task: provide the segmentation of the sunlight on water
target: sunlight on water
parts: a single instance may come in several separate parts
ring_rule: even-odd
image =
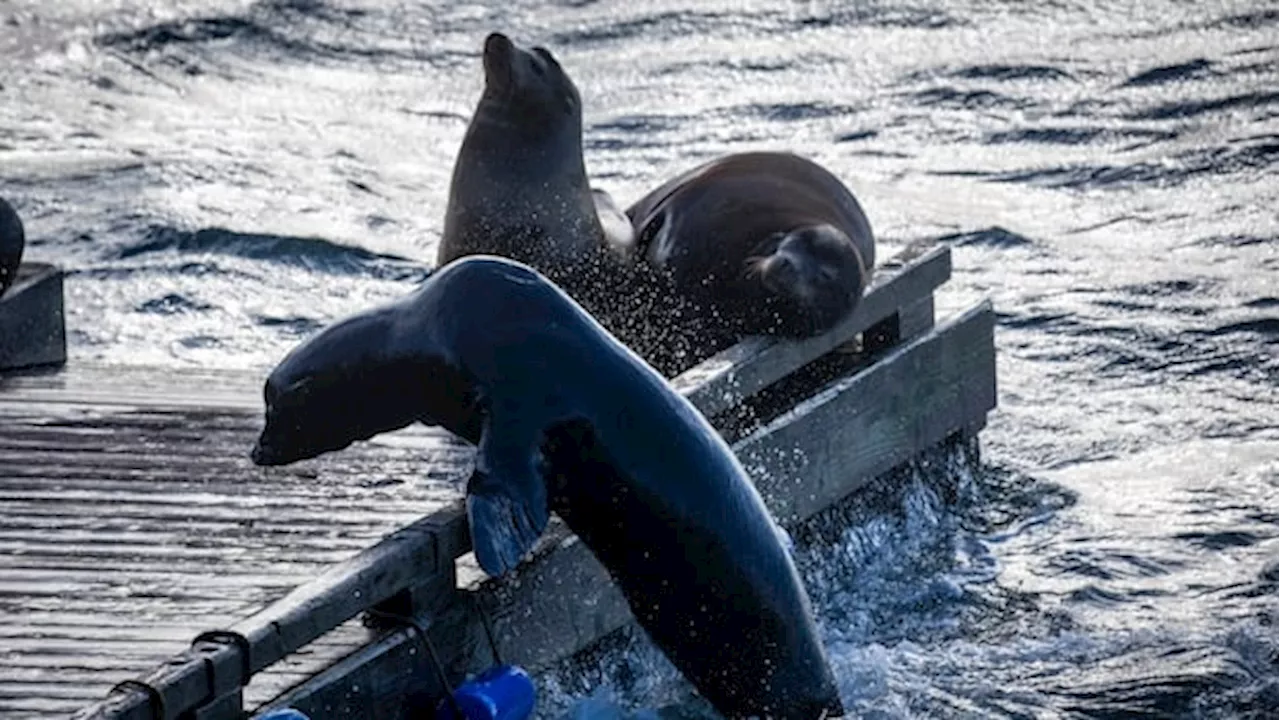
[[[64,265],[72,362],[265,370],[302,338],[337,318],[408,293],[433,264],[454,156],[481,86],[480,41],[492,29],[551,48],[580,87],[585,105],[584,156],[593,181],[625,204],[678,171],[719,153],[788,148],[826,164],[855,190],[885,248],[923,239],[952,247],[954,271],[938,307],[952,310],[989,296],[997,310],[1000,406],[981,435],[984,462],[958,454],[935,458],[794,537],[846,703],[855,717],[1275,716],[1277,679],[1277,13],[1273,2],[1042,3],[923,0],[916,2],[600,2],[404,3],[381,0],[10,0],[0,11],[0,190],[28,223],[28,258]],[[658,712],[668,717],[703,713],[674,669],[641,636],[629,635],[542,677],[543,717]]]

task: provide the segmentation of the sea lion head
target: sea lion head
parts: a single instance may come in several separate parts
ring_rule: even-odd
[[[427,382],[443,383],[447,378],[437,370],[447,366],[447,358],[424,347],[408,353],[396,349],[403,312],[395,305],[356,315],[329,327],[292,351],[269,376],[263,389],[266,408],[265,426],[250,456],[257,465],[283,465],[347,447],[354,442],[406,426],[423,418],[423,408],[432,405],[426,400]]]
[[[581,101],[578,89],[553,55],[543,47],[524,48],[512,42],[506,35],[494,32],[485,39],[483,54],[486,86],[479,106],[487,120],[509,119],[512,131],[523,135],[556,134],[566,128],[581,133]]]
[[[780,320],[787,317],[786,327],[779,328],[783,333],[801,335],[820,334],[834,326],[863,293],[866,282],[866,273],[858,253],[847,235],[829,224],[818,224],[798,228],[774,237],[765,246],[770,252],[755,255],[747,259],[748,273],[758,278],[763,287],[777,299]]]

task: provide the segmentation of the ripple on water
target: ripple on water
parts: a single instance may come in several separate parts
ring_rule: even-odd
[[[338,61],[389,62],[451,68],[474,59],[476,52],[438,48],[426,49],[413,37],[414,27],[406,24],[403,13],[388,14],[316,0],[256,0],[237,13],[182,18],[163,21],[135,29],[99,33],[94,40],[100,48],[166,64],[192,76],[212,70],[226,71],[219,57],[232,52],[245,57],[296,62]],[[433,17],[432,29],[442,33],[453,29],[448,17]]]
[[[947,235],[937,238],[938,242],[953,244],[959,246],[978,246],[999,249],[1005,249],[1022,248],[1034,245],[1032,240],[1024,236],[997,226],[981,230],[970,232]]]
[[[215,309],[215,306],[194,300],[177,293],[170,293],[161,297],[148,300],[137,307],[138,312],[162,315],[170,315],[191,312],[200,312]]]
[[[1022,184],[1075,191],[1125,189],[1145,186],[1154,187],[1168,187],[1180,185],[1207,176],[1238,176],[1276,168],[1279,146],[1276,135],[1271,137],[1233,140],[1222,146],[1178,152],[1158,161],[1145,160],[1123,165],[1082,163],[1013,171],[992,172],[975,170],[935,171],[931,174],[944,176],[979,177],[991,182]]]
[[[1188,119],[1211,113],[1251,108],[1265,108],[1266,112],[1260,117],[1276,117],[1277,92],[1248,92],[1219,98],[1207,99],[1182,100],[1165,103],[1143,110],[1133,112],[1126,115],[1129,120],[1153,120]]]
[[[1149,86],[1211,77],[1215,75],[1212,62],[1204,58],[1199,58],[1189,62],[1173,65],[1156,67],[1139,73],[1124,81],[1123,86]]]
[[[923,107],[940,107],[971,110],[987,110],[995,108],[1014,109],[1024,109],[1035,105],[1036,101],[1026,98],[1021,98],[987,90],[968,90],[946,86],[939,86],[911,94],[910,98]]]
[[[115,258],[136,260],[145,256],[168,252],[221,255],[286,264],[321,273],[360,275],[379,279],[403,281],[421,281],[430,273],[429,268],[402,257],[375,253],[362,248],[343,245],[319,238],[236,232],[218,228],[207,228],[191,231],[164,225],[153,225],[144,232],[141,241],[118,250]]]

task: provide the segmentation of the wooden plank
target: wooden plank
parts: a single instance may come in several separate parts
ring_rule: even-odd
[[[53,265],[38,263],[24,263],[19,266],[15,282],[0,298],[0,371],[64,363],[66,359],[65,325],[62,272]]]
[[[155,410],[196,409],[208,415],[227,415],[251,417],[260,422],[264,373],[244,371],[212,371],[189,368],[178,370],[128,366],[105,366],[77,363],[72,367],[49,369],[41,368],[0,376],[0,399],[10,412],[29,411],[28,405],[44,405],[63,413],[68,407],[91,411],[114,410],[114,406]]]
[[[873,478],[931,446],[982,422],[995,403],[993,318],[989,303],[984,303],[881,358],[866,371],[838,384],[798,407],[790,421],[779,420],[733,446],[762,490],[769,508],[789,526],[837,502]],[[484,581],[474,592],[491,619],[502,658],[536,671],[568,656],[633,620],[624,598],[586,546],[561,528],[540,542],[534,557],[508,576]],[[348,683],[364,686],[385,674],[397,678],[417,639],[410,631],[390,634],[273,702],[268,707],[323,708],[327,713],[340,703]],[[457,649],[463,656],[449,655],[451,662],[475,671],[489,661],[470,641]],[[787,449],[797,445],[816,457],[830,452],[830,460],[815,468],[793,459]],[[470,639],[483,631],[477,616],[464,615],[456,632]],[[884,440],[865,447],[857,432],[875,432]],[[828,448],[818,444],[825,433],[836,433],[842,439]],[[782,483],[804,497],[798,502],[777,491]],[[797,472],[819,473],[813,485]],[[354,711],[332,717],[357,719],[363,717]],[[852,424],[852,432],[832,425],[844,422]],[[779,480],[768,477],[771,472],[788,473]],[[381,697],[385,712],[394,712]]]
[[[672,385],[687,396],[708,417],[720,414],[745,398],[756,393],[852,339],[885,318],[927,297],[950,277],[951,259],[949,247],[938,247],[920,257],[904,261],[900,268],[889,264],[879,269],[871,286],[853,313],[833,330],[823,335],[796,341],[760,337],[750,338],[710,358],[672,380]]]
[[[740,442],[735,449],[775,516],[786,524],[797,523],[837,501],[871,479],[981,419],[996,405],[994,330],[994,315],[989,302],[984,302],[927,335],[891,352],[868,370],[840,381]]]
[[[439,698],[448,688],[442,687],[419,628],[426,630],[432,644],[445,662],[448,681],[453,685],[464,676],[469,658],[475,657],[484,644],[482,627],[472,603],[456,599],[416,627],[404,626],[390,631],[325,669],[293,689],[259,708],[257,715],[274,708],[293,707],[313,717],[328,720],[405,720],[434,716],[434,713],[412,712],[404,700],[413,692]]]
[[[464,513],[458,504],[453,504],[395,532],[350,560],[331,567],[315,579],[296,588],[279,601],[229,628],[247,639],[251,649],[248,664],[253,674],[273,664],[365,610],[437,574],[453,570],[454,552],[461,552],[468,542]]]

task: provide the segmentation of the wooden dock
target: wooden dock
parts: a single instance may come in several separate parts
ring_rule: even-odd
[[[83,368],[0,379],[0,465],[18,469],[0,483],[3,541],[16,550],[5,557],[0,589],[8,594],[6,629],[19,651],[0,657],[0,715],[35,716],[80,707],[79,718],[239,718],[252,709],[290,704],[321,718],[399,718],[409,689],[441,691],[424,656],[423,631],[436,641],[455,680],[489,663],[480,612],[491,621],[503,657],[535,671],[580,650],[632,621],[623,598],[587,550],[558,525],[513,577],[473,584],[458,579],[459,558],[469,551],[469,538],[455,483],[469,475],[471,449],[438,431],[417,429],[284,469],[255,469],[245,457],[261,422],[260,377]],[[950,253],[945,247],[908,252],[884,264],[858,311],[831,334],[801,342],[749,340],[692,369],[673,382],[728,437],[780,521],[793,525],[837,503],[871,480],[944,442],[971,442],[996,400],[992,310],[986,302],[936,324],[932,293],[950,277]],[[413,622],[365,629],[358,618],[370,609],[411,617]]]
[[[115,683],[143,673],[187,647],[198,630],[233,623],[396,529],[457,499],[454,481],[468,476],[471,450],[440,431],[420,427],[387,440],[281,470],[262,471],[246,457],[261,426],[261,375],[74,366],[59,372],[0,376],[0,648],[0,718],[64,717],[104,697]],[[297,662],[265,674],[255,682],[256,698],[266,700],[310,671]]]

